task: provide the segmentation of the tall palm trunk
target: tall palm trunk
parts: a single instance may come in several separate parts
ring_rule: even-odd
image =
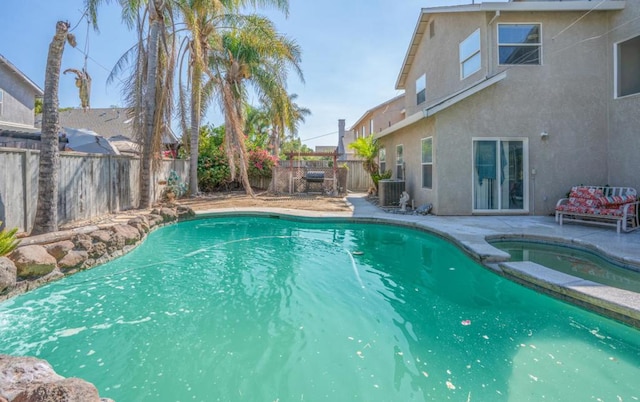
[[[198,195],[198,176],[199,132],[202,103],[202,71],[200,62],[202,47],[196,39],[193,44],[194,49],[192,49],[194,61],[192,67],[191,87],[192,85],[191,104],[190,153],[190,192],[192,196]]]
[[[153,148],[156,120],[156,106],[155,108],[157,87],[156,83],[158,64],[159,43],[162,25],[161,12],[162,0],[153,0],[149,2],[149,18],[150,22],[147,73],[145,86],[146,88],[144,99],[144,138],[142,146],[142,154],[140,176],[140,208],[148,208],[151,204],[151,184],[152,168]]]
[[[59,107],[58,93],[61,62],[65,44],[68,39],[72,45],[76,45],[69,31],[69,22],[58,21],[56,25],[56,32],[49,47],[45,76],[45,88],[43,102],[43,111],[41,137],[41,146],[39,166],[38,193],[38,201],[34,227],[31,234],[39,234],[53,232],[58,230],[58,216],[57,212],[58,200],[59,139],[58,141],[59,122],[58,105]]]
[[[247,154],[244,138],[245,136],[242,130],[244,123],[241,117],[242,110],[240,105],[241,99],[236,99],[233,94],[231,87],[234,85],[233,80],[225,80],[222,86],[222,94],[225,107],[225,142],[232,180],[236,179],[236,170],[239,170],[240,179],[247,195],[254,197],[255,196],[248,177]]]

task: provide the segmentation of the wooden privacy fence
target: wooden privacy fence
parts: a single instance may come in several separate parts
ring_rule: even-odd
[[[355,192],[365,192],[374,185],[370,175],[365,171],[362,160],[349,160],[345,161],[338,161],[338,167],[347,167],[346,187],[348,191]],[[306,168],[324,170],[322,169],[330,168],[330,161],[325,160],[297,161],[298,160],[290,161],[285,160],[279,162],[279,167],[286,168],[292,164],[294,168]]]
[[[61,153],[58,180],[58,223],[62,224],[78,220],[89,219],[110,213],[136,208],[139,200],[139,174],[140,162],[138,158],[126,156],[102,155],[78,153]],[[38,193],[39,151],[23,149],[0,148],[0,219],[3,223],[3,227],[11,228],[18,227],[20,232],[29,232],[32,228],[36,213]],[[152,179],[152,202],[160,199],[164,186],[158,183],[167,179],[171,170],[175,170],[184,182],[188,183],[189,160],[163,160],[161,167]]]

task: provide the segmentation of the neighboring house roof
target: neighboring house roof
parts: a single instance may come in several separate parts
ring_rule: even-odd
[[[109,139],[116,136],[121,141],[123,136],[130,140],[134,138],[132,130],[132,119],[127,116],[126,109],[122,108],[96,108],[87,110],[79,109],[72,109],[61,111],[59,114],[60,126],[78,129],[87,129],[93,131],[103,137]],[[163,144],[176,144],[178,141],[174,134],[170,131],[163,133]],[[38,120],[35,125],[40,125],[42,116],[38,116]]]
[[[23,73],[6,58],[0,54],[0,64],[5,66],[16,75],[33,90],[36,94],[36,96],[43,96],[44,94],[43,90],[29,78]]]
[[[118,149],[105,138],[90,130],[80,129],[74,129],[64,128],[67,140],[68,141],[65,147],[65,151],[72,151],[98,154],[119,155],[120,153]]]
[[[414,114],[384,130],[376,135],[375,138],[380,138],[390,134],[402,128],[415,123],[420,120],[434,115],[440,111],[445,109],[501,81],[507,77],[507,71],[503,71],[503,72],[475,83],[468,87],[445,98]]]
[[[0,124],[0,134],[5,133],[17,133],[40,134],[40,129],[38,128],[33,128],[21,126],[17,126],[5,124]]]
[[[336,151],[336,146],[316,146],[315,148],[315,152],[325,152],[330,153]]]
[[[577,0],[571,1],[525,1],[501,3],[493,2],[469,5],[451,6],[427,8],[422,9],[396,83],[396,89],[406,89],[406,80],[413,63],[423,37],[434,14],[451,13],[482,12],[526,12],[557,11],[600,11],[623,10],[625,7],[625,1],[617,0],[601,0],[597,2]]]
[[[405,96],[405,94],[403,93],[399,95],[380,104],[366,111],[360,118],[360,119],[355,122],[349,130],[352,131],[363,122],[368,115],[396,101]]]

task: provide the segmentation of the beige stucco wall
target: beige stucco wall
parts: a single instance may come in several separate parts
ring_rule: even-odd
[[[485,76],[486,62],[486,57],[482,57],[482,68],[477,72],[463,80],[460,79],[459,44],[477,29],[481,29],[481,37],[485,38],[486,21],[484,13],[457,13],[432,15],[435,35],[431,38],[427,29],[420,44],[405,84],[405,101],[406,115],[409,116],[421,110],[426,106],[450,95],[462,89]],[[427,78],[426,95],[426,102],[416,105],[416,82],[425,72]],[[482,49],[485,43],[480,43]]]
[[[607,77],[608,87],[607,91],[609,112],[609,152],[608,156],[609,174],[607,182],[611,185],[635,187],[640,192],[640,93],[616,99],[614,97],[614,60],[613,51],[615,43],[629,39],[640,35],[640,20],[637,19],[640,14],[640,1],[627,1],[624,12],[611,13],[609,25],[608,51],[609,69]]]
[[[34,126],[35,91],[20,77],[13,71],[0,63],[0,90],[4,91],[3,100],[2,111],[0,115],[0,122],[25,126],[32,127]]]
[[[488,29],[479,24],[488,22],[494,13],[436,15],[436,36],[421,46],[407,80],[407,116],[411,116],[443,96],[452,94],[479,79],[473,76],[461,83],[459,76],[458,43],[480,26],[482,37],[482,73],[507,71],[505,79],[426,119],[381,138],[382,144],[387,147],[387,166],[395,166],[395,145],[403,143],[405,156],[407,188],[417,205],[429,202],[434,203],[434,212],[441,215],[467,215],[472,213],[473,167],[472,138],[523,138],[528,146],[528,165],[526,175],[528,179],[528,208],[523,213],[548,214],[553,211],[556,202],[575,184],[614,185],[608,174],[612,157],[608,158],[610,141],[607,111],[610,97],[609,60],[610,46],[607,36],[609,14],[598,12],[588,13],[554,12],[550,13],[503,13]],[[529,22],[542,24],[542,66],[497,66],[496,27],[497,22]],[[421,189],[420,139],[434,134],[434,189]],[[426,71],[428,78],[427,103],[416,107],[414,80]],[[549,134],[544,141],[539,134],[543,131]],[[485,46],[488,32],[491,46]],[[622,110],[619,125],[624,122]]]

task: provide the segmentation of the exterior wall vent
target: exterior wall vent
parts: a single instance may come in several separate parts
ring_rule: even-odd
[[[379,200],[380,206],[395,206],[399,205],[399,201],[402,193],[405,189],[405,181],[401,180],[380,180],[378,183]]]

